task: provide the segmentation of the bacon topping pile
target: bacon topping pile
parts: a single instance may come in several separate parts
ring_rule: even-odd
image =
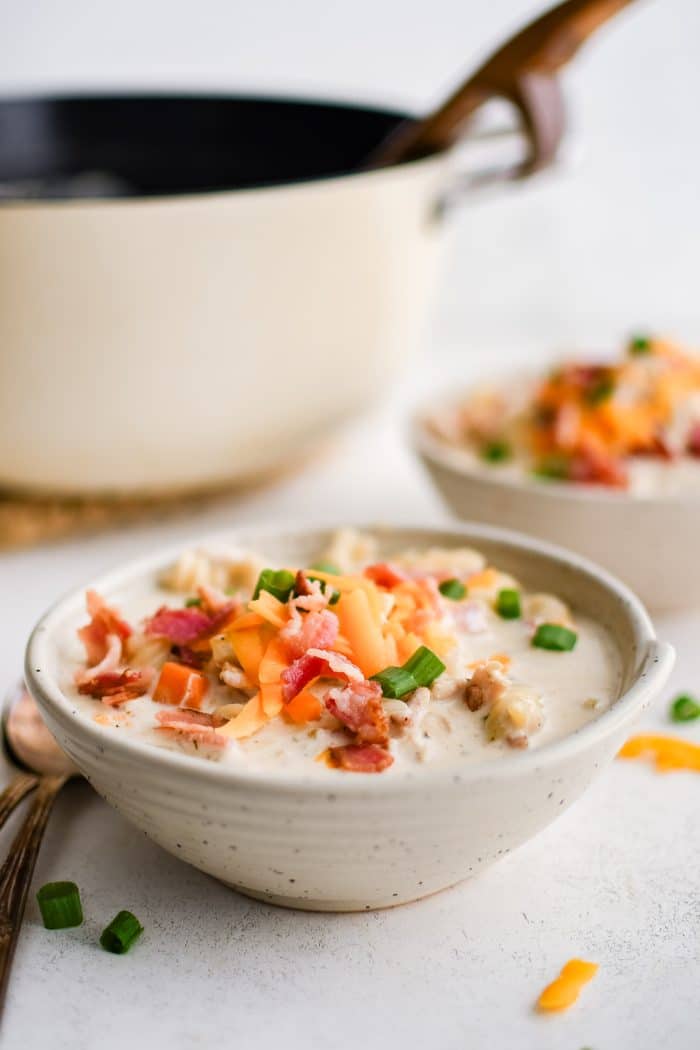
[[[438,692],[425,688],[417,673],[426,648],[447,661],[456,641],[452,628],[464,635],[480,633],[490,626],[489,596],[505,579],[473,552],[437,552],[436,570],[431,573],[427,561],[412,565],[410,555],[396,562],[376,562],[355,576],[318,570],[268,570],[261,575],[255,598],[244,603],[210,587],[199,586],[196,597],[179,607],[162,606],[139,626],[137,633],[97,593],[87,593],[90,622],[78,632],[86,648],[87,665],[75,676],[79,692],[114,708],[145,695],[164,708],[154,715],[156,729],[193,744],[222,748],[230,742],[248,738],[277,717],[321,740],[330,733],[330,746],[321,752],[335,768],[353,772],[382,772],[393,764],[391,733],[398,735],[397,723],[414,725]],[[464,688],[468,708],[485,711],[488,732],[521,747],[541,716],[539,701],[508,680],[505,664],[492,659],[475,670]],[[438,590],[438,581],[459,576],[478,597],[449,599]],[[406,670],[417,653],[416,679]],[[125,652],[134,666],[124,666]]]

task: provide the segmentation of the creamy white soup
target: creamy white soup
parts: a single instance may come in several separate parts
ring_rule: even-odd
[[[407,551],[379,562],[372,538],[345,532],[310,565],[277,566],[260,556],[234,550],[188,550],[166,573],[108,598],[87,592],[88,614],[78,633],[61,638],[62,686],[82,715],[130,737],[235,767],[326,776],[355,773],[384,775],[499,758],[565,737],[602,714],[620,693],[621,666],[614,644],[601,625],[571,609],[555,595],[527,591],[472,549]]]

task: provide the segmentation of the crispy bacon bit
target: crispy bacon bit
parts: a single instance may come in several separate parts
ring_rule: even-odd
[[[386,747],[389,739],[389,726],[388,719],[383,707],[381,687],[375,682],[364,681],[351,683],[341,689],[330,689],[325,701],[327,710],[345,726],[356,734],[355,740],[356,744],[375,744]]]
[[[612,487],[621,488],[627,487],[628,477],[624,464],[617,458],[601,450],[586,449],[586,451],[572,457],[569,466],[568,480],[579,482],[595,483]]]
[[[294,588],[296,596],[291,598],[289,604],[293,614],[298,614],[299,611],[310,612],[319,612],[326,608],[332,592],[329,588],[325,587],[321,580],[309,578],[303,570],[298,570]]]
[[[364,681],[364,676],[358,667],[341,654],[328,650],[311,648],[283,671],[281,677],[283,702],[288,703],[313,679],[322,675],[343,678],[349,681]]]
[[[224,747],[227,743],[226,738],[216,732],[215,723],[215,718],[211,715],[200,712],[177,708],[157,712],[156,717],[160,724],[157,728],[158,731],[168,731],[188,738],[196,742],[218,747]]]
[[[132,631],[128,623],[122,619],[116,610],[110,607],[98,593],[89,589],[86,593],[87,611],[91,618],[90,623],[79,629],[77,633],[86,650],[87,662],[91,665],[99,664],[106,656],[109,646],[109,636],[113,635],[118,637],[122,642],[131,635]]]
[[[213,587],[205,585],[201,585],[196,589],[201,602],[200,608],[206,614],[211,617],[223,615],[228,615],[231,611],[240,609],[241,605],[239,601],[232,599],[223,592]]]
[[[222,627],[238,608],[239,603],[232,601],[218,606],[216,611],[208,612],[197,606],[175,609],[162,606],[145,624],[144,630],[147,635],[167,638],[173,645],[187,646],[214,633]]]
[[[367,566],[364,570],[364,575],[379,586],[387,589],[391,589],[400,583],[406,581],[409,577],[402,569],[388,562],[382,562]]]
[[[325,609],[321,611],[309,612],[302,616],[296,609],[287,624],[280,630],[280,637],[290,658],[297,659],[310,649],[330,649],[335,642],[339,631],[339,623],[337,615]]]
[[[352,744],[328,749],[329,760],[334,766],[351,772],[370,773],[377,773],[381,772],[393,764],[394,759],[389,751],[374,744],[361,745]]]
[[[105,672],[79,683],[78,692],[82,695],[87,695],[100,700],[108,706],[117,706],[129,700],[138,698],[146,693],[151,681],[151,672],[143,670],[130,670]]]
[[[309,596],[315,593],[313,588],[304,571],[302,570],[298,570],[296,575],[294,591],[297,596]]]
[[[188,646],[175,644],[171,648],[170,653],[174,660],[186,666],[196,670],[201,670],[207,659],[207,654],[196,652]]]
[[[696,456],[700,456],[700,423],[694,425],[691,429],[688,437],[687,450],[690,455]]]
[[[289,703],[306,685],[325,671],[328,663],[323,658],[306,653],[281,673],[283,703]]]

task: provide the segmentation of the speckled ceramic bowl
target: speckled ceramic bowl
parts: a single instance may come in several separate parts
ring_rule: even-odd
[[[697,557],[697,538],[700,533],[700,499],[692,495],[635,495],[601,486],[571,484],[503,474],[497,467],[488,468],[471,463],[460,449],[452,448],[435,437],[426,424],[423,411],[413,420],[412,443],[452,512],[460,518],[517,529],[551,542],[562,543],[616,573],[655,612],[679,610],[700,605],[700,561]]]
[[[621,653],[623,668],[622,693],[608,712],[562,741],[488,762],[447,769],[423,767],[400,776],[351,774],[328,770],[328,777],[238,771],[126,737],[79,714],[59,687],[57,639],[84,619],[84,587],[60,601],[37,625],[27,647],[26,682],[60,744],[106,801],[168,851],[245,893],[284,906],[321,910],[355,910],[385,907],[420,898],[476,874],[544,828],[580,796],[600,770],[612,759],[635,719],[664,684],[673,662],[673,649],[657,641],[645,609],[626,588],[604,572],[566,552],[511,533],[476,525],[447,529],[374,529],[385,556],[407,546],[472,545],[526,586],[553,591],[609,628]],[[283,561],[306,563],[326,546],[332,530],[284,532],[236,531],[235,540]],[[172,561],[177,552],[170,551],[135,563],[91,584],[107,598]]]

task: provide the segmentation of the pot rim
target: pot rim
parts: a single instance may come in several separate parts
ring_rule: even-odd
[[[414,172],[443,161],[452,152],[448,150],[378,169],[345,171],[328,175],[311,176],[256,186],[192,190],[168,193],[140,194],[125,197],[15,198],[0,199],[0,212],[79,209],[108,210],[130,207],[166,207],[171,204],[214,202],[255,195],[294,191],[308,192],[316,188],[366,182],[402,172]],[[417,119],[412,114],[377,103],[312,96],[220,91],[116,90],[105,89],[91,92],[24,93],[0,95],[0,105],[18,103],[127,102],[131,100],[241,102],[301,105],[395,116],[397,121]]]
[[[650,617],[640,601],[622,582],[584,558],[559,547],[515,532],[491,526],[464,524],[435,525],[419,524],[391,527],[367,524],[356,526],[370,532],[400,534],[421,531],[431,535],[430,542],[465,540],[478,545],[480,540],[501,543],[527,556],[542,556],[598,583],[619,602],[636,638],[641,657],[633,682],[602,715],[563,739],[497,760],[471,762],[460,768],[449,766],[389,779],[377,775],[311,778],[303,773],[275,773],[246,769],[239,770],[128,738],[77,714],[74,703],[64,695],[50,670],[51,658],[47,648],[54,630],[83,603],[85,585],[75,588],[57,601],[37,623],[27,645],[25,663],[26,683],[41,709],[76,736],[103,753],[140,764],[142,774],[147,769],[155,775],[178,774],[185,781],[275,793],[292,789],[311,796],[333,793],[355,797],[370,794],[392,795],[446,788],[457,783],[522,776],[571,759],[613,736],[641,711],[650,695],[663,685],[676,658],[672,646],[658,641]],[[183,543],[128,563],[87,584],[105,594],[163,568],[186,548]],[[297,528],[282,527],[232,529],[193,539],[194,545],[234,540],[238,545],[255,544],[264,549],[265,537],[296,534],[326,536],[334,531],[333,526]]]

